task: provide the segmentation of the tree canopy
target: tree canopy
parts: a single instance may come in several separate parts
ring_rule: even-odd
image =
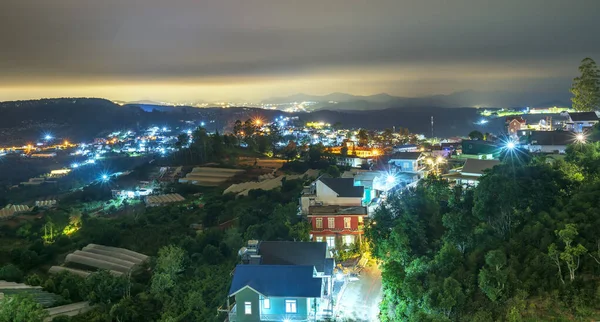
[[[417,187],[392,196],[376,211],[366,230],[374,256],[381,260],[384,294],[381,306],[381,321],[529,321],[597,319],[600,315],[600,240],[596,232],[600,229],[600,217],[595,214],[600,204],[600,183],[594,163],[600,161],[600,146],[592,144],[581,149],[569,147],[566,161],[540,158],[523,158],[513,161],[509,157],[482,177],[477,187],[450,186],[446,181],[436,178],[423,179]]]
[[[581,75],[575,78],[574,78],[571,90],[573,96],[571,99],[573,109],[580,111],[595,111],[600,110],[600,71],[594,60],[588,57],[583,59],[579,68]]]

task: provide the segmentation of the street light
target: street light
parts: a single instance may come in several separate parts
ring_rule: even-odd
[[[586,142],[586,138],[584,134],[580,133],[576,135],[576,140],[580,143],[584,143]]]
[[[516,146],[514,142],[513,141],[509,141],[506,145],[506,149],[507,148],[511,150],[515,148]]]

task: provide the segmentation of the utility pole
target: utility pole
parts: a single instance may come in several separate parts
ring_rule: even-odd
[[[435,117],[431,116],[431,137],[433,140],[434,136],[434,118]]]

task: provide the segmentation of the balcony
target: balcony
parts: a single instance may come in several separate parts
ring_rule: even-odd
[[[358,228],[337,228],[339,227],[331,228],[323,228],[325,227],[317,228],[312,227],[312,231],[319,232],[327,231],[334,232],[338,232],[336,233],[343,232],[362,232],[364,229],[364,223],[363,225],[359,225]]]

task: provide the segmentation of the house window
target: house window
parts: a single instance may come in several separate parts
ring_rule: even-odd
[[[335,218],[328,218],[328,228],[335,228]]]
[[[351,218],[349,217],[344,217],[344,228],[346,229],[350,229],[351,227]]]
[[[323,221],[322,223],[323,219],[321,218],[316,218],[316,228],[323,228]]]
[[[327,246],[330,248],[335,248],[335,236],[327,236],[326,238]]]
[[[251,302],[245,302],[244,304],[245,314],[247,315],[251,315],[252,313],[252,307]]]
[[[264,298],[263,303],[263,308],[266,309],[270,309],[270,299],[268,298]]]
[[[346,235],[344,236],[343,237],[343,241],[344,245],[352,245],[354,242],[354,235]]]
[[[285,301],[286,309],[285,313],[297,313],[296,300],[287,300]]]
[[[364,217],[360,216],[358,218],[358,223],[361,224],[363,223],[363,218]]]
[[[324,237],[322,236],[317,236],[316,239],[317,242],[324,242]]]

